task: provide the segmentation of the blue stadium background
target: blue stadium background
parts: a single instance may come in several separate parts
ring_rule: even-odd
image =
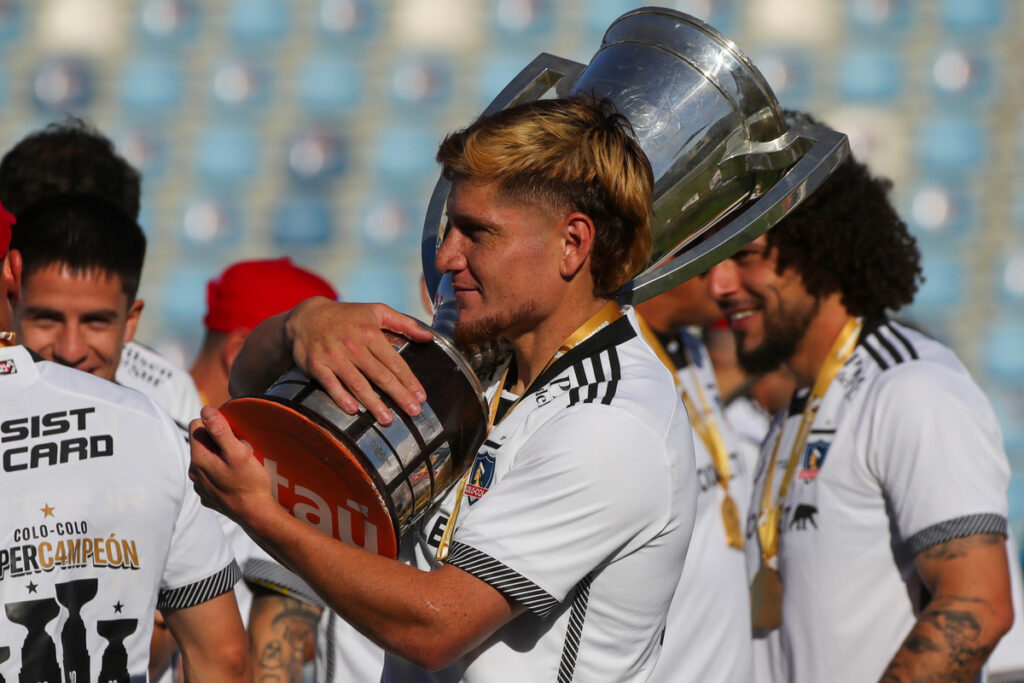
[[[148,302],[138,337],[186,365],[198,343],[206,280],[232,260],[284,254],[330,278],[349,300],[379,300],[422,317],[418,294],[419,236],[427,198],[436,176],[432,155],[442,134],[467,123],[514,74],[542,50],[586,63],[613,18],[644,3],[604,0],[0,0],[0,147],[6,149],[27,132],[71,112],[98,124],[145,175],[142,222],[151,243],[141,294]],[[897,205],[921,242],[928,281],[906,318],[950,343],[979,378],[998,410],[1014,472],[1009,509],[1019,541],[1024,541],[1024,200],[1022,189],[1024,70],[1013,46],[1024,21],[1024,6],[1011,0],[686,0],[668,4],[702,18],[727,34],[760,66],[785,107],[805,108],[849,134],[856,154],[895,181]]]

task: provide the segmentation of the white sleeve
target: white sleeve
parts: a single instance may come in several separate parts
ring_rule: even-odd
[[[187,476],[188,451],[179,434],[173,433],[172,442],[181,461],[181,502],[175,522],[157,604],[158,609],[179,609],[194,606],[229,591],[241,576],[241,571],[235,562],[217,517],[211,510],[203,507]],[[176,432],[168,419],[168,431]]]
[[[979,533],[1006,533],[1008,505],[1007,494],[1010,472],[998,425],[987,399],[969,377],[938,364],[915,362],[894,368],[880,377],[876,405],[872,408],[867,466],[882,484],[900,534],[913,555],[944,541]]]
[[[628,552],[663,531],[672,511],[673,479],[677,475],[664,437],[631,413],[617,407],[589,404],[568,409],[539,428],[519,449],[513,468],[463,515],[455,534],[448,562],[484,580],[542,617],[569,594],[579,581],[618,552]]]

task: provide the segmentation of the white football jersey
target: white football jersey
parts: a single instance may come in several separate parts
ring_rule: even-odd
[[[479,649],[447,668],[430,675],[389,654],[385,663],[384,681],[640,681],[649,679],[659,652],[669,601],[678,582],[694,522],[697,485],[689,424],[669,373],[638,333],[630,308],[625,316],[603,327],[554,362],[491,431],[472,466],[447,561],[489,583],[528,609],[492,635]],[[417,564],[424,570],[438,566],[433,556],[455,497],[450,496],[413,531]]]
[[[877,681],[901,645],[928,598],[913,565],[915,555],[938,543],[978,533],[1006,534],[1008,467],[998,423],[989,402],[952,351],[937,342],[900,324],[883,320],[866,321],[857,347],[826,392],[803,450],[781,516],[778,564],[783,586],[781,639],[786,681]],[[785,418],[774,421],[755,478],[755,504],[748,521],[748,544],[757,545],[756,508],[765,472],[780,426],[784,429],[772,486],[777,488],[787,463],[803,412],[804,390],[794,400]]]
[[[170,415],[181,428],[186,429],[189,422],[199,417],[202,404],[198,391],[190,374],[150,348],[136,342],[132,341],[124,345],[119,365],[115,375],[115,381],[122,385],[138,390],[150,397]]]
[[[153,402],[139,393],[76,370],[33,358],[23,346],[0,349],[0,520],[0,595],[5,606],[0,621],[0,674],[6,681],[146,681],[154,610],[189,608],[228,591],[240,575],[213,514],[201,506],[187,475],[189,456],[180,432]]]
[[[730,547],[726,540],[722,511],[724,493],[710,453],[703,440],[694,435],[698,492],[696,520],[688,553],[691,560],[685,565],[671,604],[660,657],[651,680],[667,683],[697,682],[748,683],[751,679],[751,628],[749,595],[743,550]],[[677,376],[688,396],[698,397],[694,375],[688,365],[687,351],[698,381],[729,454],[730,475],[729,492],[739,509],[741,520],[745,520],[751,494],[751,473],[738,451],[738,440],[726,420],[716,378],[705,346],[699,338],[682,329],[670,337],[659,336],[666,351],[678,368]]]

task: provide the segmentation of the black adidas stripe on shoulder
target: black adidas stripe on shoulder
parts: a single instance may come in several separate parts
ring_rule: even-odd
[[[888,320],[885,324],[886,329],[901,343],[909,357],[915,360],[919,358],[917,351],[913,344],[893,325]]]
[[[617,385],[621,378],[621,368],[616,347],[612,346],[602,350],[598,353],[574,363],[573,367],[575,376],[579,384],[571,389],[569,393],[569,408],[579,403],[590,403],[599,402],[605,405],[609,405],[615,396]],[[586,369],[589,365],[594,380],[589,379]]]

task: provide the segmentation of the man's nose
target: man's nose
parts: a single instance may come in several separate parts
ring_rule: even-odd
[[[707,284],[709,293],[712,298],[719,302],[733,294],[738,290],[738,269],[735,263],[730,259],[726,260],[712,267],[708,273]]]
[[[54,360],[62,364],[72,367],[76,367],[85,362],[88,352],[87,346],[76,325],[66,325],[58,337],[53,347]]]
[[[440,273],[453,272],[466,268],[466,262],[463,247],[465,238],[456,230],[449,230],[445,237],[435,258],[435,266]]]

